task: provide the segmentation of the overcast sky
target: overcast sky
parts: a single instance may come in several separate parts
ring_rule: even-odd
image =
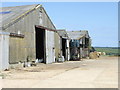
[[[92,44],[93,46],[110,47],[118,46],[118,3],[116,2],[74,2],[53,2],[17,2],[5,2],[7,3],[2,3],[2,7],[14,6],[23,5],[38,4],[42,4],[45,9],[47,12],[52,21],[55,25],[57,29],[65,29],[69,31],[70,30],[88,30],[90,35],[92,39]]]

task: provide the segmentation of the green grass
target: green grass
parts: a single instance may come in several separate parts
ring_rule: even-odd
[[[105,52],[107,56],[108,55],[120,55],[120,47],[119,49],[116,47],[95,47],[95,50],[99,52]]]

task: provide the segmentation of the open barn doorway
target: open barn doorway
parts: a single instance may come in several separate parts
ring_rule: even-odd
[[[66,39],[62,38],[62,56],[63,54],[65,61],[66,59]]]
[[[46,63],[45,59],[46,61],[45,56],[45,29],[35,27],[36,35],[36,59],[38,59],[38,61],[42,63]]]

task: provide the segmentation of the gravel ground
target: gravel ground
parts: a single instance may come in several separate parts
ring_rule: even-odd
[[[3,79],[0,79],[0,87],[7,88],[118,88],[118,58],[116,57],[107,57],[103,56],[105,57],[101,57],[98,59],[84,59],[81,61],[70,61],[62,63],[44,64],[39,64],[35,67],[30,67],[18,69],[11,69],[10,71],[6,71],[2,72],[3,74]]]

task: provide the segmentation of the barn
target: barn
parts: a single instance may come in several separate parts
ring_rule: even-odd
[[[56,28],[48,15],[42,5],[38,4],[36,5],[28,5],[12,7],[2,7],[0,14],[3,16],[1,17],[0,17],[2,25],[0,29],[0,37],[4,36],[8,37],[5,42],[9,43],[8,44],[7,49],[6,47],[8,54],[8,62],[5,63],[14,64],[18,64],[19,62],[23,63],[28,62],[32,62],[38,60],[42,60],[40,61],[47,64],[48,63],[56,62],[55,61],[56,59],[60,50],[60,40],[59,40],[60,38],[56,30]],[[3,42],[0,42],[0,45],[2,45]],[[4,51],[0,52],[1,53],[5,52]],[[5,33],[9,33],[10,34],[5,34]],[[3,39],[1,38],[0,38],[1,41]],[[8,65],[5,67],[8,68]],[[2,47],[3,46],[0,46],[1,49]],[[0,59],[1,61],[3,60],[1,59]],[[5,66],[4,63],[3,66]],[[58,40],[55,39],[57,38]]]
[[[61,44],[61,56],[63,56],[65,61],[69,61],[70,57],[70,49],[69,44],[70,38],[69,38],[67,33],[65,29],[58,29],[57,31],[61,38],[60,37],[61,42],[60,46]]]
[[[87,30],[82,30],[78,31],[67,31],[67,33],[71,40],[70,43],[70,59],[73,60],[80,60],[81,58],[85,58],[89,57],[89,51],[91,44],[91,40],[89,34]]]

